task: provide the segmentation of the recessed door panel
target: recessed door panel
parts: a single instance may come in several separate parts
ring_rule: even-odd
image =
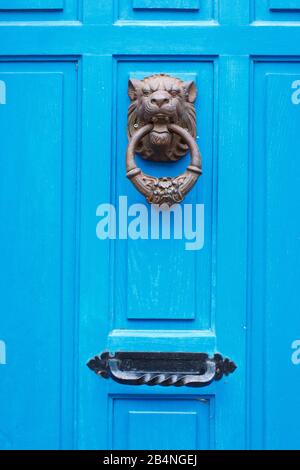
[[[134,9],[143,9],[172,10],[198,10],[200,6],[200,0],[152,0],[154,1],[146,0],[132,0],[132,4]]]
[[[299,346],[299,327],[298,312],[300,307],[298,281],[300,275],[299,242],[300,224],[297,215],[300,205],[298,189],[300,182],[298,167],[298,131],[300,123],[300,66],[298,62],[271,61],[255,63],[254,88],[254,131],[251,192],[252,196],[252,242],[253,256],[252,269],[253,277],[251,295],[253,301],[251,310],[252,322],[251,332],[253,352],[251,372],[254,381],[253,385],[260,393],[261,403],[252,401],[253,413],[259,421],[254,421],[253,425],[260,429],[260,423],[264,423],[265,435],[261,437],[264,446],[269,449],[298,449],[297,421],[290,418],[300,406],[298,389],[300,385],[297,350]],[[259,358],[265,358],[258,369]],[[257,435],[252,438],[258,446]]]
[[[206,157],[204,162],[206,177],[186,198],[183,205],[174,213],[154,210],[146,206],[141,209],[148,211],[149,222],[148,239],[140,239],[116,240],[115,263],[115,282],[119,287],[115,294],[115,328],[136,328],[140,326],[139,320],[144,320],[143,327],[154,328],[199,329],[208,330],[212,328],[212,311],[211,298],[213,288],[211,284],[213,265],[212,243],[214,222],[213,194],[215,185],[213,174],[214,163],[213,138],[215,95],[214,80],[217,64],[211,59],[200,58],[189,62],[180,59],[163,61],[121,60],[117,61],[116,106],[117,111],[115,132],[116,142],[114,157],[114,168],[116,183],[115,199],[120,213],[125,203],[127,211],[141,208],[134,205],[144,203],[144,199],[128,181],[124,179],[126,143],[123,130],[126,126],[127,111],[129,100],[127,93],[128,77],[141,79],[158,71],[172,74],[186,80],[192,79],[196,82],[199,92],[196,102],[198,143]],[[174,175],[181,173],[187,164],[188,156],[181,161],[174,164],[159,164],[145,161],[140,164],[147,174]],[[187,227],[192,218],[197,225],[197,237],[188,238],[190,234],[183,232],[182,239],[176,239],[174,225],[178,227],[186,219]],[[156,219],[161,230],[156,239],[151,231]],[[170,224],[170,232],[164,231]],[[179,291],[176,286],[185,286]],[[125,201],[119,199],[125,196]]]
[[[281,11],[288,10],[300,10],[300,4],[299,0],[269,0],[269,6],[271,10],[277,10]]]
[[[216,18],[217,12],[217,0],[156,0],[152,1],[148,0],[117,0],[116,19],[120,21],[149,21],[153,22],[160,21],[173,21],[177,22],[184,21],[210,21]]]
[[[111,405],[115,423],[112,438],[112,449],[146,449],[153,450],[162,448],[167,450],[202,449],[212,449],[214,436],[213,424],[214,404],[213,399],[207,398],[187,398],[155,397],[147,396],[142,399],[135,397],[113,398]]]
[[[300,21],[299,13],[300,15],[300,4],[299,0],[255,0],[254,7],[254,19],[258,20],[269,21]]]
[[[48,62],[0,62],[0,81],[5,84],[5,104],[0,105],[0,117],[2,133],[1,150],[5,156],[1,164],[1,199],[0,209],[3,226],[2,239],[5,246],[2,256],[1,297],[2,301],[1,338],[6,349],[5,364],[1,365],[1,382],[5,395],[0,401],[1,414],[0,437],[2,448],[33,449],[71,447],[73,435],[72,410],[74,384],[70,365],[73,360],[74,321],[74,287],[72,273],[74,269],[76,194],[76,112],[77,92],[75,62]]]

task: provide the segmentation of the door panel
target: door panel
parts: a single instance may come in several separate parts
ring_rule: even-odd
[[[0,321],[1,425],[0,448],[153,449],[206,449],[297,448],[297,434],[300,349],[297,286],[299,276],[298,215],[299,162],[296,158],[300,103],[299,32],[299,8],[297,0],[237,0],[234,9],[228,0],[173,1],[117,0],[110,2],[102,0],[17,0],[0,4],[0,79],[1,166],[0,179],[0,215],[5,227],[1,234],[3,266],[1,281],[2,315]],[[99,239],[97,232],[101,204],[113,204],[118,219],[126,216],[125,231],[138,210],[145,210],[156,231],[149,204],[126,178],[125,157],[127,142],[128,79],[141,79],[153,73],[165,73],[197,83],[197,141],[203,156],[203,174],[177,213],[156,214],[163,227],[155,238],[133,239],[118,230],[114,239]],[[96,376],[85,366],[88,359],[103,351],[205,352],[210,355],[220,352],[239,366],[233,374],[203,388],[122,385]],[[190,249],[194,240],[172,236],[185,219],[185,206],[204,221],[198,234],[198,249]],[[154,175],[177,175],[187,164],[189,156],[169,166],[138,160],[144,171]],[[171,217],[171,236],[165,234]]]
[[[299,21],[300,19],[299,15],[300,11],[300,4],[299,0],[256,0],[255,7],[255,19],[259,20],[274,21]]]
[[[111,397],[112,426],[111,447],[113,449],[156,449],[160,448],[169,449],[210,449],[210,442],[213,432],[213,403],[209,398],[197,399],[182,397],[175,398],[164,396],[154,398],[150,395],[142,400],[138,396],[129,398]],[[156,431],[159,422],[160,433]]]
[[[271,10],[299,10],[300,8],[300,4],[299,0],[285,0],[287,1],[279,0],[270,0],[269,2],[269,6]]]
[[[201,149],[208,157],[205,166],[207,180],[187,196],[185,200],[188,204],[202,203],[205,207],[205,233],[199,233],[199,249],[195,237],[189,241],[184,235],[182,240],[173,239],[174,219],[170,232],[170,237],[162,241],[162,233],[152,240],[116,240],[115,259],[115,280],[113,284],[120,287],[114,294],[114,328],[139,328],[143,319],[143,327],[147,329],[186,329],[209,330],[213,328],[211,319],[212,313],[211,299],[213,294],[211,282],[213,275],[212,231],[214,210],[212,206],[214,157],[213,148],[213,111],[215,104],[215,63],[211,60],[198,58],[188,62],[179,58],[162,61],[150,56],[145,60],[128,57],[116,60],[117,94],[115,107],[118,111],[116,116],[115,145],[113,160],[114,179],[116,179],[115,204],[120,214],[122,203],[128,206],[144,203],[143,196],[137,192],[128,179],[124,179],[125,167],[126,140],[123,135],[127,125],[127,112],[128,104],[127,87],[128,77],[139,78],[152,74],[158,71],[171,74],[185,80],[193,79],[203,92],[199,91],[196,108],[198,120],[199,144],[201,135]],[[182,172],[187,165],[189,156],[170,166],[147,161],[140,163],[147,174],[163,176],[166,172],[173,176]],[[166,228],[168,224],[168,218],[163,224],[162,213],[156,212],[158,229],[160,223]],[[198,208],[198,221],[204,220],[203,208]],[[153,231],[154,218],[149,210],[149,226]],[[176,220],[183,219],[184,215],[182,210],[175,216]],[[185,286],[183,291],[172,288],[181,285]],[[119,200],[120,196],[128,197],[125,201]],[[189,70],[189,74],[184,74],[182,70]],[[196,209],[192,211],[195,218]],[[192,246],[187,250],[187,244]],[[136,69],[139,73],[133,74]]]
[[[41,10],[39,9],[46,10],[58,10],[63,9],[64,4],[64,0],[42,0],[44,1],[38,0],[12,0],[14,1],[1,0],[0,4],[0,8],[4,10]]]
[[[207,205],[214,215],[216,200],[213,189],[218,176],[221,208],[219,223],[211,221],[217,231],[208,242],[210,250],[214,250],[217,238],[220,261],[217,273],[212,274],[212,292],[218,277],[217,292],[212,294],[210,313],[205,324],[200,324],[203,309],[196,311],[196,319],[167,318],[166,312],[177,307],[178,300],[166,292],[170,303],[163,302],[167,309],[152,313],[151,307],[156,305],[151,290],[156,294],[165,286],[154,283],[153,278],[145,276],[156,268],[154,262],[148,272],[146,262],[153,262],[148,252],[154,253],[152,240],[94,240],[95,218],[86,215],[83,222],[84,242],[81,265],[81,313],[85,319],[81,336],[83,352],[80,357],[89,357],[102,346],[110,351],[204,351],[210,354],[223,350],[239,364],[239,369],[230,379],[201,390],[195,389],[181,389],[180,394],[191,400],[215,400],[216,412],[210,425],[216,430],[209,439],[196,443],[203,448],[241,448],[245,445],[244,422],[240,418],[245,409],[244,396],[240,384],[244,379],[243,357],[245,345],[245,324],[242,319],[245,306],[245,278],[243,254],[246,250],[245,232],[246,211],[240,216],[247,192],[247,173],[241,157],[248,148],[245,139],[248,127],[245,105],[248,101],[247,93],[248,87],[246,78],[242,88],[235,77],[242,76],[247,78],[249,63],[245,58],[236,60],[222,57],[221,66],[223,80],[218,92],[225,97],[219,110],[212,100],[218,83],[214,78],[214,87],[208,87],[209,77],[213,80],[212,72],[218,66],[210,61],[198,61],[188,63],[190,72],[207,83],[207,97],[199,91],[203,109],[212,112],[210,121],[199,105],[198,129],[204,146],[212,155],[206,164],[212,180],[206,181],[192,192],[189,200],[201,203],[201,194],[207,194]],[[109,197],[109,185],[111,180],[112,193],[111,198],[115,202],[121,196],[128,196],[128,203],[142,202],[141,197],[124,178],[125,170],[123,161],[126,148],[126,117],[129,100],[126,95],[128,78],[133,75],[133,66],[138,71],[136,76],[140,77],[158,70],[180,73],[186,63],[177,57],[165,63],[154,58],[147,64],[139,58],[105,59],[104,70],[98,68],[104,57],[89,58],[91,69],[99,69],[98,85],[108,90],[104,98],[99,95],[97,103],[102,106],[108,102],[113,104],[116,110],[106,117],[101,143],[105,150],[113,153],[112,180],[101,178],[110,163],[88,157],[85,161],[83,187],[89,187],[84,196],[84,207],[96,207]],[[88,442],[93,449],[102,446],[127,448],[129,441],[108,437],[120,434],[114,427],[121,420],[121,414],[115,415],[112,421],[107,397],[119,396],[120,403],[132,403],[132,397],[139,394],[142,411],[148,411],[149,387],[124,386],[108,380],[99,384],[90,380],[87,370],[82,377],[81,389],[84,396],[81,405],[80,415],[86,419],[89,408],[89,419],[80,436],[80,448],[85,448]],[[118,303],[113,301],[128,287],[125,268],[129,258],[127,243],[133,245],[132,254],[135,258],[140,253],[141,263],[140,274],[136,277],[131,270],[131,284],[143,286],[139,278],[144,279],[143,291],[133,299],[126,292]],[[169,395],[176,402],[179,391],[174,387],[165,388],[151,387],[151,396],[160,398],[156,401],[155,416],[167,412],[162,396]],[[164,421],[157,419],[156,428],[166,446],[180,446],[180,442],[167,433]],[[222,158],[214,161],[217,133],[213,136],[213,125],[219,125],[222,137]],[[164,244],[173,240],[157,240],[161,255],[160,265],[165,269],[163,261],[168,259]],[[131,312],[135,312],[136,306],[140,308],[142,318],[128,318],[128,300],[132,302]],[[233,140],[237,143],[236,130],[236,114],[243,118],[239,124],[239,144],[233,147]],[[96,276],[92,283],[86,273],[98,271],[100,264],[103,276]],[[119,85],[116,91],[109,72],[113,69]],[[188,441],[191,448],[195,445],[195,436],[191,432],[184,442]],[[177,247],[183,252],[181,259],[190,256],[179,241]],[[139,436],[139,431],[133,445],[141,446],[145,445]],[[109,287],[107,279],[114,271],[117,276]],[[123,422],[128,423],[128,413],[137,411],[133,405],[127,412]],[[200,279],[195,279],[197,292],[202,290]],[[224,406],[228,400],[234,404],[234,408]],[[206,246],[196,254],[205,255]],[[200,262],[196,276],[202,275]],[[95,329],[99,332],[97,342],[94,333]],[[91,89],[88,93],[92,102],[93,93]],[[91,173],[96,180],[91,184]],[[108,425],[102,416],[108,416]],[[153,171],[160,171],[153,164]],[[96,120],[99,124],[102,120],[96,116]],[[208,253],[211,259],[217,255]],[[148,301],[148,305],[142,298],[142,294]],[[99,402],[99,407],[95,407],[94,402]],[[155,432],[150,428],[149,436]],[[101,324],[98,315],[101,310]],[[153,317],[147,317],[149,310]],[[110,256],[107,251],[110,244]]]
[[[77,0],[0,0],[0,21],[44,21],[51,20],[49,21],[62,20],[77,19],[78,7]]]
[[[265,435],[253,437],[256,446],[261,445],[261,440],[266,448],[281,449],[297,449],[299,445],[297,434],[297,420],[291,419],[295,411],[299,409],[300,402],[298,390],[299,378],[297,357],[294,353],[299,335],[299,322],[298,318],[299,302],[298,288],[299,270],[299,219],[293,215],[298,213],[300,201],[297,189],[299,185],[298,154],[297,146],[300,117],[297,95],[297,83],[299,89],[300,63],[296,61],[271,60],[254,62],[254,106],[253,117],[255,124],[253,142],[252,181],[250,189],[252,201],[252,238],[253,248],[251,306],[252,319],[251,332],[253,351],[251,372],[254,387],[259,387],[261,399],[257,411],[257,404],[252,403],[254,414],[257,420],[251,424],[261,430],[264,422]],[[262,367],[257,369],[258,358],[265,358]]]
[[[152,1],[148,0],[117,0],[116,13],[117,11],[117,20],[122,21],[190,21],[206,21],[214,19],[216,17],[217,7],[217,2],[214,0],[162,0],[156,0]]]
[[[2,233],[3,252],[1,259],[6,272],[1,278],[2,306],[1,333],[7,348],[6,364],[1,369],[1,383],[6,395],[0,400],[1,413],[1,448],[55,448],[72,443],[73,401],[73,378],[70,366],[74,353],[73,347],[75,318],[74,311],[74,263],[76,224],[76,150],[77,77],[76,63],[65,61],[13,61],[0,63],[0,78],[6,85],[6,104],[0,107],[2,133],[1,146],[6,159],[1,161],[1,216],[6,230]],[[61,427],[61,416],[65,421]]]

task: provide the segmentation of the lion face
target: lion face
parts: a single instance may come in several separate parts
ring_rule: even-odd
[[[185,82],[176,78],[163,74],[149,76],[142,80],[130,79],[129,84],[128,93],[132,103],[129,109],[129,137],[133,134],[136,129],[141,127],[146,124],[153,123],[153,129],[148,136],[143,139],[138,151],[145,158],[156,160],[165,161],[176,160],[186,153],[187,149],[186,145],[180,142],[180,138],[170,133],[167,127],[167,123],[175,123],[189,130],[189,132],[195,137],[195,116],[194,103],[196,96],[196,89],[193,81]]]

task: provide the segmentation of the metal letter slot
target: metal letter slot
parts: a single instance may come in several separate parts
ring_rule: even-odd
[[[205,353],[185,353],[143,352],[119,352],[112,356],[108,352],[104,352],[88,361],[87,366],[98,375],[104,378],[110,378],[119,383],[130,385],[148,385],[201,387],[206,386],[215,380],[218,381],[225,375],[230,375],[236,368],[236,364],[227,358],[223,358],[221,354],[214,354],[211,358]]]
[[[195,140],[196,136],[196,116],[194,104],[196,97],[196,88],[193,81],[185,82],[177,78],[164,74],[156,74],[140,80],[133,79],[129,80],[128,92],[131,102],[128,111],[128,137],[129,141],[126,156],[126,174],[138,191],[144,195],[149,203],[160,205],[164,204],[170,205],[181,202],[197,181],[202,172],[202,166],[201,155]],[[191,157],[189,164],[183,174],[175,177],[154,177],[143,173],[141,169],[135,164],[135,152],[145,159],[160,162],[174,162],[185,156],[189,149]]]

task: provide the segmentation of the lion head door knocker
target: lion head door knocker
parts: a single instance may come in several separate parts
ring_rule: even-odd
[[[128,136],[129,142],[126,155],[126,171],[127,176],[138,190],[144,195],[149,203],[160,205],[164,204],[170,205],[181,202],[195,184],[202,171],[201,155],[195,140],[196,134],[196,116],[194,104],[196,97],[196,88],[193,81],[183,81],[165,74],[156,74],[140,80],[134,79],[129,80],[128,92],[131,102],[128,112]],[[144,174],[135,162],[135,152],[145,159],[160,162],[173,162],[178,160],[188,152],[190,150],[191,160],[185,172],[176,177],[155,177]]]

